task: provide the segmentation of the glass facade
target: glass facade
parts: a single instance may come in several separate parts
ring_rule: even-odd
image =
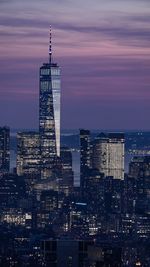
[[[60,68],[57,64],[52,62],[51,39],[51,28],[50,31],[49,57],[49,63],[45,63],[40,67],[39,92],[39,131],[37,135],[33,133],[23,133],[18,134],[18,149],[17,166],[17,170],[18,176],[28,172],[31,173],[35,172],[34,167],[37,168],[37,172],[40,173],[40,178],[43,179],[51,178],[53,176],[54,172],[57,162],[57,158],[60,157],[60,94],[61,90],[60,72]],[[38,160],[35,151],[36,147],[37,146],[31,143],[37,138],[39,143],[38,146]]]
[[[109,167],[108,172],[108,176],[112,176],[117,179],[124,179],[124,137],[117,137],[117,135],[115,136],[113,138],[113,136],[109,138],[109,163],[108,161]]]
[[[94,140],[92,150],[92,167],[99,170],[100,172],[105,174],[105,176],[108,176],[108,159],[109,145],[108,138],[103,134],[101,134]]]
[[[48,178],[51,174],[51,170],[56,158],[60,156],[60,85],[61,87],[60,80],[60,69],[58,65],[53,63],[45,63],[40,69],[40,89],[39,112],[39,126],[40,138],[41,160],[41,178]]]
[[[104,134],[102,133],[97,137],[93,143],[92,160],[92,167],[97,169],[106,176],[112,176],[116,179],[124,179],[124,134],[120,133],[114,133]]]
[[[54,111],[55,129],[56,141],[56,152],[58,157],[60,157],[60,90],[61,86],[60,77],[60,68],[57,66],[52,66],[51,70],[52,80],[53,99]]]
[[[39,137],[39,133],[35,132],[21,132],[17,134],[17,173],[19,176],[22,175],[29,175],[34,176],[34,175],[38,178],[40,175],[40,152]]]

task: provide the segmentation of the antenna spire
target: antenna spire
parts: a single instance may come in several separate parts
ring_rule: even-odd
[[[50,24],[50,34],[49,38],[50,36],[49,41],[49,62],[51,65],[52,57],[52,29]]]

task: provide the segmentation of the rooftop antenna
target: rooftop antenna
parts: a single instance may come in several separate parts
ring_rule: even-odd
[[[51,65],[52,61],[52,29],[50,24],[50,32],[49,45],[49,62]]]

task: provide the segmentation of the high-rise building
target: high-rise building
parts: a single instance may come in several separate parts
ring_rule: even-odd
[[[109,139],[109,153],[108,157],[109,161],[108,166],[108,176],[112,176],[116,179],[124,179],[124,142],[125,142],[124,135],[123,133],[109,133],[108,137]]]
[[[39,133],[37,132],[21,132],[17,134],[17,173],[20,177],[22,175],[35,176],[38,178],[40,175],[40,161],[41,159],[40,154],[40,150]]]
[[[0,127],[0,172],[9,172],[10,162],[10,129],[7,127]]]
[[[102,133],[94,140],[93,144],[92,159],[92,167],[97,169],[101,172],[106,176],[112,176],[116,179],[124,179],[124,134],[120,133],[110,133],[106,134]]]
[[[137,179],[141,176],[150,176],[150,156],[144,156],[142,157],[133,157],[129,165],[129,176],[133,177]]]
[[[109,143],[109,139],[107,135],[103,133],[100,133],[94,140],[92,146],[92,166],[94,169],[98,169],[100,172],[105,174],[105,176],[108,176],[108,164],[109,162],[108,157]]]
[[[82,193],[84,193],[84,191],[87,185],[86,181],[87,179],[87,174],[89,169],[91,165],[90,148],[90,131],[88,130],[80,129],[80,184]]]
[[[60,68],[57,63],[53,63],[52,59],[51,38],[51,28],[50,30],[50,34],[49,57],[49,62],[42,65],[40,69],[40,86],[39,109],[39,128],[40,138],[41,160],[41,178],[50,178],[51,174],[52,167],[56,158],[60,156],[60,85],[61,87],[60,80]]]
[[[134,157],[131,161],[129,165],[129,177],[132,178],[132,177],[136,180],[137,190],[136,209],[137,212],[140,213],[145,213],[149,214],[150,212],[150,156],[145,156],[141,157]]]
[[[73,179],[74,177],[72,167],[72,155],[71,150],[67,147],[61,147],[60,156],[61,156],[62,172],[62,178],[59,185],[61,191],[62,191],[67,195],[72,192],[74,179]]]

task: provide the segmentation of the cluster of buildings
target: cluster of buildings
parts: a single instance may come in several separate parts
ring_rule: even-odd
[[[58,65],[52,62],[51,35],[50,30],[49,62],[43,64],[40,70],[39,117],[39,131],[19,132],[17,136],[17,159],[16,168],[10,173],[10,130],[6,127],[0,127],[0,233],[1,237],[0,244],[0,266],[12,266],[79,267],[118,267],[127,266],[131,267],[142,266],[148,267],[150,263],[149,247],[150,241],[150,157],[146,156],[133,158],[129,166],[129,173],[125,174],[124,166],[125,146],[125,137],[123,133],[101,133],[93,139],[89,130],[81,129],[79,134],[80,154],[80,187],[74,187],[74,175],[72,165],[72,154],[70,148],[62,147],[60,143],[60,69]]]

